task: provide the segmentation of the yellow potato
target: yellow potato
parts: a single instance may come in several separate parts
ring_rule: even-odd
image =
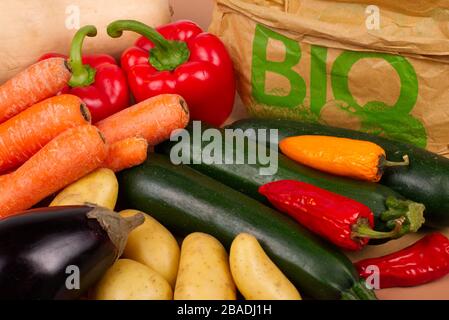
[[[175,300],[236,300],[236,291],[229,268],[228,260],[228,256],[224,248],[220,242],[212,236],[202,233],[193,233],[186,237],[182,243],[180,263],[174,296]]]
[[[171,300],[173,295],[172,288],[165,279],[152,269],[138,262],[127,259],[119,259],[105,274],[93,290],[92,298],[96,300]]]
[[[230,264],[232,275],[239,291],[248,300],[300,300],[301,297],[298,291],[266,254],[255,237],[249,234],[243,233],[235,238],[231,246],[230,255]]]
[[[118,193],[118,181],[113,171],[109,169],[98,169],[70,185],[61,191],[55,198],[49,206],[83,205],[87,203],[93,204],[113,210],[114,210],[117,201]]]
[[[139,262],[148,266],[165,278],[169,282],[172,287],[174,287],[178,270],[180,251],[178,243],[173,235],[162,225],[156,220],[147,214],[143,213],[145,217],[145,222],[134,230],[129,234],[127,244],[123,254],[123,258],[128,258]],[[126,210],[119,213],[124,217],[129,217],[141,212],[134,210]]]

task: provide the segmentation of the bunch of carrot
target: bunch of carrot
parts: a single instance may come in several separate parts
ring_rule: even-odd
[[[0,218],[28,209],[47,197],[79,179],[99,167],[108,167],[116,172],[142,163],[146,159],[148,145],[155,145],[169,138],[172,131],[186,126],[189,120],[189,112],[184,99],[177,95],[166,94],[151,98],[124,110],[92,126],[89,110],[78,97],[71,95],[55,95],[67,84],[71,74],[63,58],[54,58],[34,64],[0,87]]]

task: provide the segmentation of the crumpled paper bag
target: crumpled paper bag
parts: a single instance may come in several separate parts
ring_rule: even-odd
[[[218,0],[210,30],[224,41],[233,59],[238,77],[239,92],[250,115],[257,117],[277,117],[290,118],[359,130],[414,144],[442,155],[449,155],[449,1],[339,0],[335,1],[313,0]]]

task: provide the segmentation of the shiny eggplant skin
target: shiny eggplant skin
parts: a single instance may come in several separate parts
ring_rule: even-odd
[[[109,238],[107,233],[96,219],[88,219],[87,214],[95,208],[86,206],[59,207],[36,209],[0,221],[0,299],[15,300],[62,300],[77,299],[87,292],[87,289],[93,285],[115,261],[118,251]],[[66,285],[67,278],[75,273],[68,266],[75,266],[79,268],[80,288],[69,290]]]

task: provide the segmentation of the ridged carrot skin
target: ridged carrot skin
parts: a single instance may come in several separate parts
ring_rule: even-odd
[[[35,63],[0,86],[0,124],[18,114],[27,108],[45,99],[55,95],[65,87],[71,76],[71,72],[66,65],[65,59],[61,58],[53,58]]]
[[[180,96],[173,94],[164,94],[146,100],[113,115],[97,123],[96,125],[104,135],[107,142],[111,144],[124,139],[134,137],[141,137],[145,138],[150,146],[156,145],[170,137],[173,130],[187,127],[189,119],[189,112],[186,101]]]
[[[139,137],[132,137],[113,143],[109,148],[109,153],[104,164],[103,163],[103,167],[108,168],[115,172],[117,172],[142,164],[147,158],[148,143],[147,143],[146,139]]]
[[[326,172],[336,175],[374,182],[378,182],[381,178],[386,166],[393,166],[408,165],[408,160],[403,162],[393,163],[386,161],[386,153],[381,147],[374,143],[367,141],[358,140],[328,136],[308,135],[289,137],[284,139],[279,143],[279,147],[283,154],[292,159],[304,165]]]
[[[5,174],[0,176],[0,186],[2,183],[2,181],[7,180],[10,174],[9,172],[9,174]]]
[[[99,167],[107,157],[108,149],[103,137],[96,127],[89,125],[83,125],[65,131],[50,142],[14,172],[9,174],[4,178],[0,179],[0,219],[30,208],[45,198],[77,180]]]
[[[78,97],[71,95],[61,95],[47,99],[36,104],[0,125],[0,173],[15,169],[21,165],[54,138],[69,128],[87,124],[90,122],[90,115],[87,108]]]

